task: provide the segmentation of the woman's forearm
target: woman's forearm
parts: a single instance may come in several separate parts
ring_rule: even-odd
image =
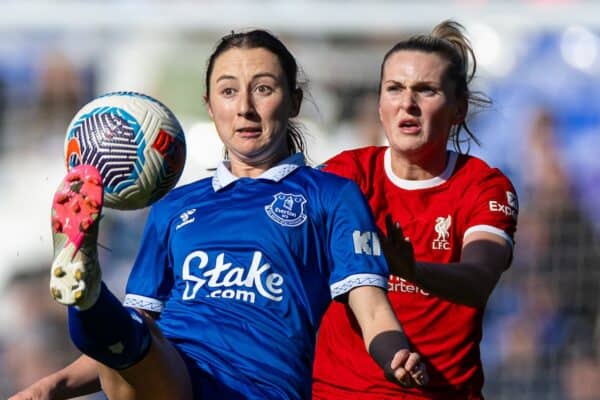
[[[50,379],[54,385],[54,389],[52,392],[52,398],[57,400],[66,399],[78,396],[94,393],[101,389],[96,365],[96,361],[84,355],[82,356],[69,365],[44,379]]]

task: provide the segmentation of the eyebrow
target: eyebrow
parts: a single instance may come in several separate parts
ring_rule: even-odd
[[[255,79],[265,77],[269,77],[275,80],[279,80],[279,78],[275,75],[274,74],[265,72],[266,73],[260,73],[254,76],[253,79]]]
[[[257,74],[252,77],[252,80],[259,79],[257,78],[269,77],[275,80],[279,80],[277,76],[271,73],[265,72],[266,73],[261,73]],[[235,80],[237,79],[235,76],[231,75],[222,75],[216,79],[216,82],[221,82],[219,81],[231,79]]]
[[[417,81],[412,83],[411,86],[420,85],[426,85],[439,86],[442,84],[439,82],[428,80],[424,80],[422,81]],[[389,84],[389,83],[405,85],[402,81],[400,81],[393,79],[389,79],[387,80],[382,82],[382,84]]]
[[[219,77],[216,80],[216,82],[219,82],[223,80],[233,79],[237,79],[234,76],[230,75],[223,75]]]

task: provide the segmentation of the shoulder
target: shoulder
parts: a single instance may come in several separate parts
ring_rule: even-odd
[[[183,185],[177,187],[171,190],[160,202],[165,203],[177,201],[191,194],[196,194],[200,191],[212,190],[212,177],[208,177]]]
[[[484,160],[478,157],[470,155],[460,154],[458,157],[456,171],[456,175],[466,180],[470,181],[471,184],[489,185],[490,184],[496,185],[500,184],[508,187],[513,188],[512,182],[510,180],[499,168],[492,167]]]
[[[350,184],[353,184],[352,180],[340,175],[332,173],[325,169],[321,168],[321,166],[313,167],[306,166],[300,168],[295,175],[295,178],[301,181],[308,186],[312,183],[318,191],[333,190],[342,186]]]
[[[152,207],[152,212],[155,214],[170,214],[174,210],[179,210],[184,206],[189,203],[192,197],[197,198],[205,195],[213,191],[212,184],[212,178],[208,177],[197,181],[177,187],[168,192],[164,197],[155,203]]]
[[[302,187],[305,192],[310,198],[319,199],[320,204],[326,207],[335,205],[347,201],[355,196],[361,194],[360,189],[354,181],[348,178],[315,168],[309,167],[301,167],[294,175],[286,179],[292,179],[296,185]]]
[[[376,174],[378,170],[383,169],[384,162],[383,160],[387,147],[383,146],[371,146],[342,152],[326,161],[322,165],[322,170],[348,178],[356,182],[361,186],[368,185],[369,178],[372,174]]]
[[[457,165],[456,181],[461,181],[461,184],[456,184],[457,190],[463,193],[462,198],[466,200],[470,199],[477,202],[482,202],[491,206],[489,202],[508,205],[515,213],[518,212],[519,206],[518,196],[513,184],[510,180],[500,169],[489,166],[485,161],[477,157],[466,155],[460,155]]]
[[[372,160],[376,160],[378,157],[382,157],[387,147],[381,146],[370,146],[344,151],[332,157],[323,163],[320,167],[326,171],[335,172],[336,169],[342,167],[359,167],[370,164]]]

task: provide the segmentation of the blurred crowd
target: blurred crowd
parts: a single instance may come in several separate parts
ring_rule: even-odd
[[[521,203],[514,259],[510,270],[504,274],[488,305],[482,350],[486,380],[485,393],[489,399],[545,399],[588,400],[600,398],[600,211],[595,178],[600,178],[600,158],[593,156],[600,144],[600,76],[576,70],[562,61],[558,36],[550,31],[527,38],[530,47],[507,76],[482,80],[481,87],[494,99],[494,106],[473,116],[475,134],[482,140],[482,147],[472,146],[470,151],[502,169],[516,184]],[[149,74],[147,64],[138,66],[152,82],[122,88],[123,75],[141,79],[134,69],[111,80],[118,68],[131,68],[129,64],[107,66],[100,57],[40,46],[26,56],[10,57],[0,48],[0,185],[3,194],[0,203],[0,220],[3,227],[0,240],[0,392],[2,398],[74,359],[78,354],[70,342],[66,328],[65,309],[52,301],[48,291],[48,269],[52,250],[48,211],[53,191],[64,172],[63,141],[66,128],[77,110],[94,96],[109,90],[141,90],[166,102],[180,118],[188,139],[188,159],[182,183],[207,175],[223,153],[202,108],[202,53],[192,60],[188,70],[175,62]],[[354,85],[317,78],[308,88],[313,97],[300,119],[309,135],[309,153],[314,165],[343,149],[385,142],[377,119],[377,72],[375,67],[371,80]],[[106,209],[100,235],[100,255],[104,278],[122,296],[127,273],[136,252],[146,210],[121,212]],[[298,43],[299,53],[310,53]]]

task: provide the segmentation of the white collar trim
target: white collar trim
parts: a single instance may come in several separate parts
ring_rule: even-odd
[[[402,189],[409,190],[415,190],[431,188],[438,186],[446,182],[452,175],[455,169],[458,156],[458,153],[452,151],[448,151],[448,161],[445,169],[441,175],[425,180],[408,180],[400,178],[393,173],[391,162],[391,151],[389,147],[385,150],[384,159],[384,165],[385,173],[392,183]]]
[[[255,179],[265,179],[278,182],[287,176],[299,167],[307,165],[303,153],[297,153],[288,157],[264,172]],[[218,191],[233,183],[240,178],[232,174],[230,170],[230,161],[224,160],[218,164],[214,175],[212,179],[213,190]]]

